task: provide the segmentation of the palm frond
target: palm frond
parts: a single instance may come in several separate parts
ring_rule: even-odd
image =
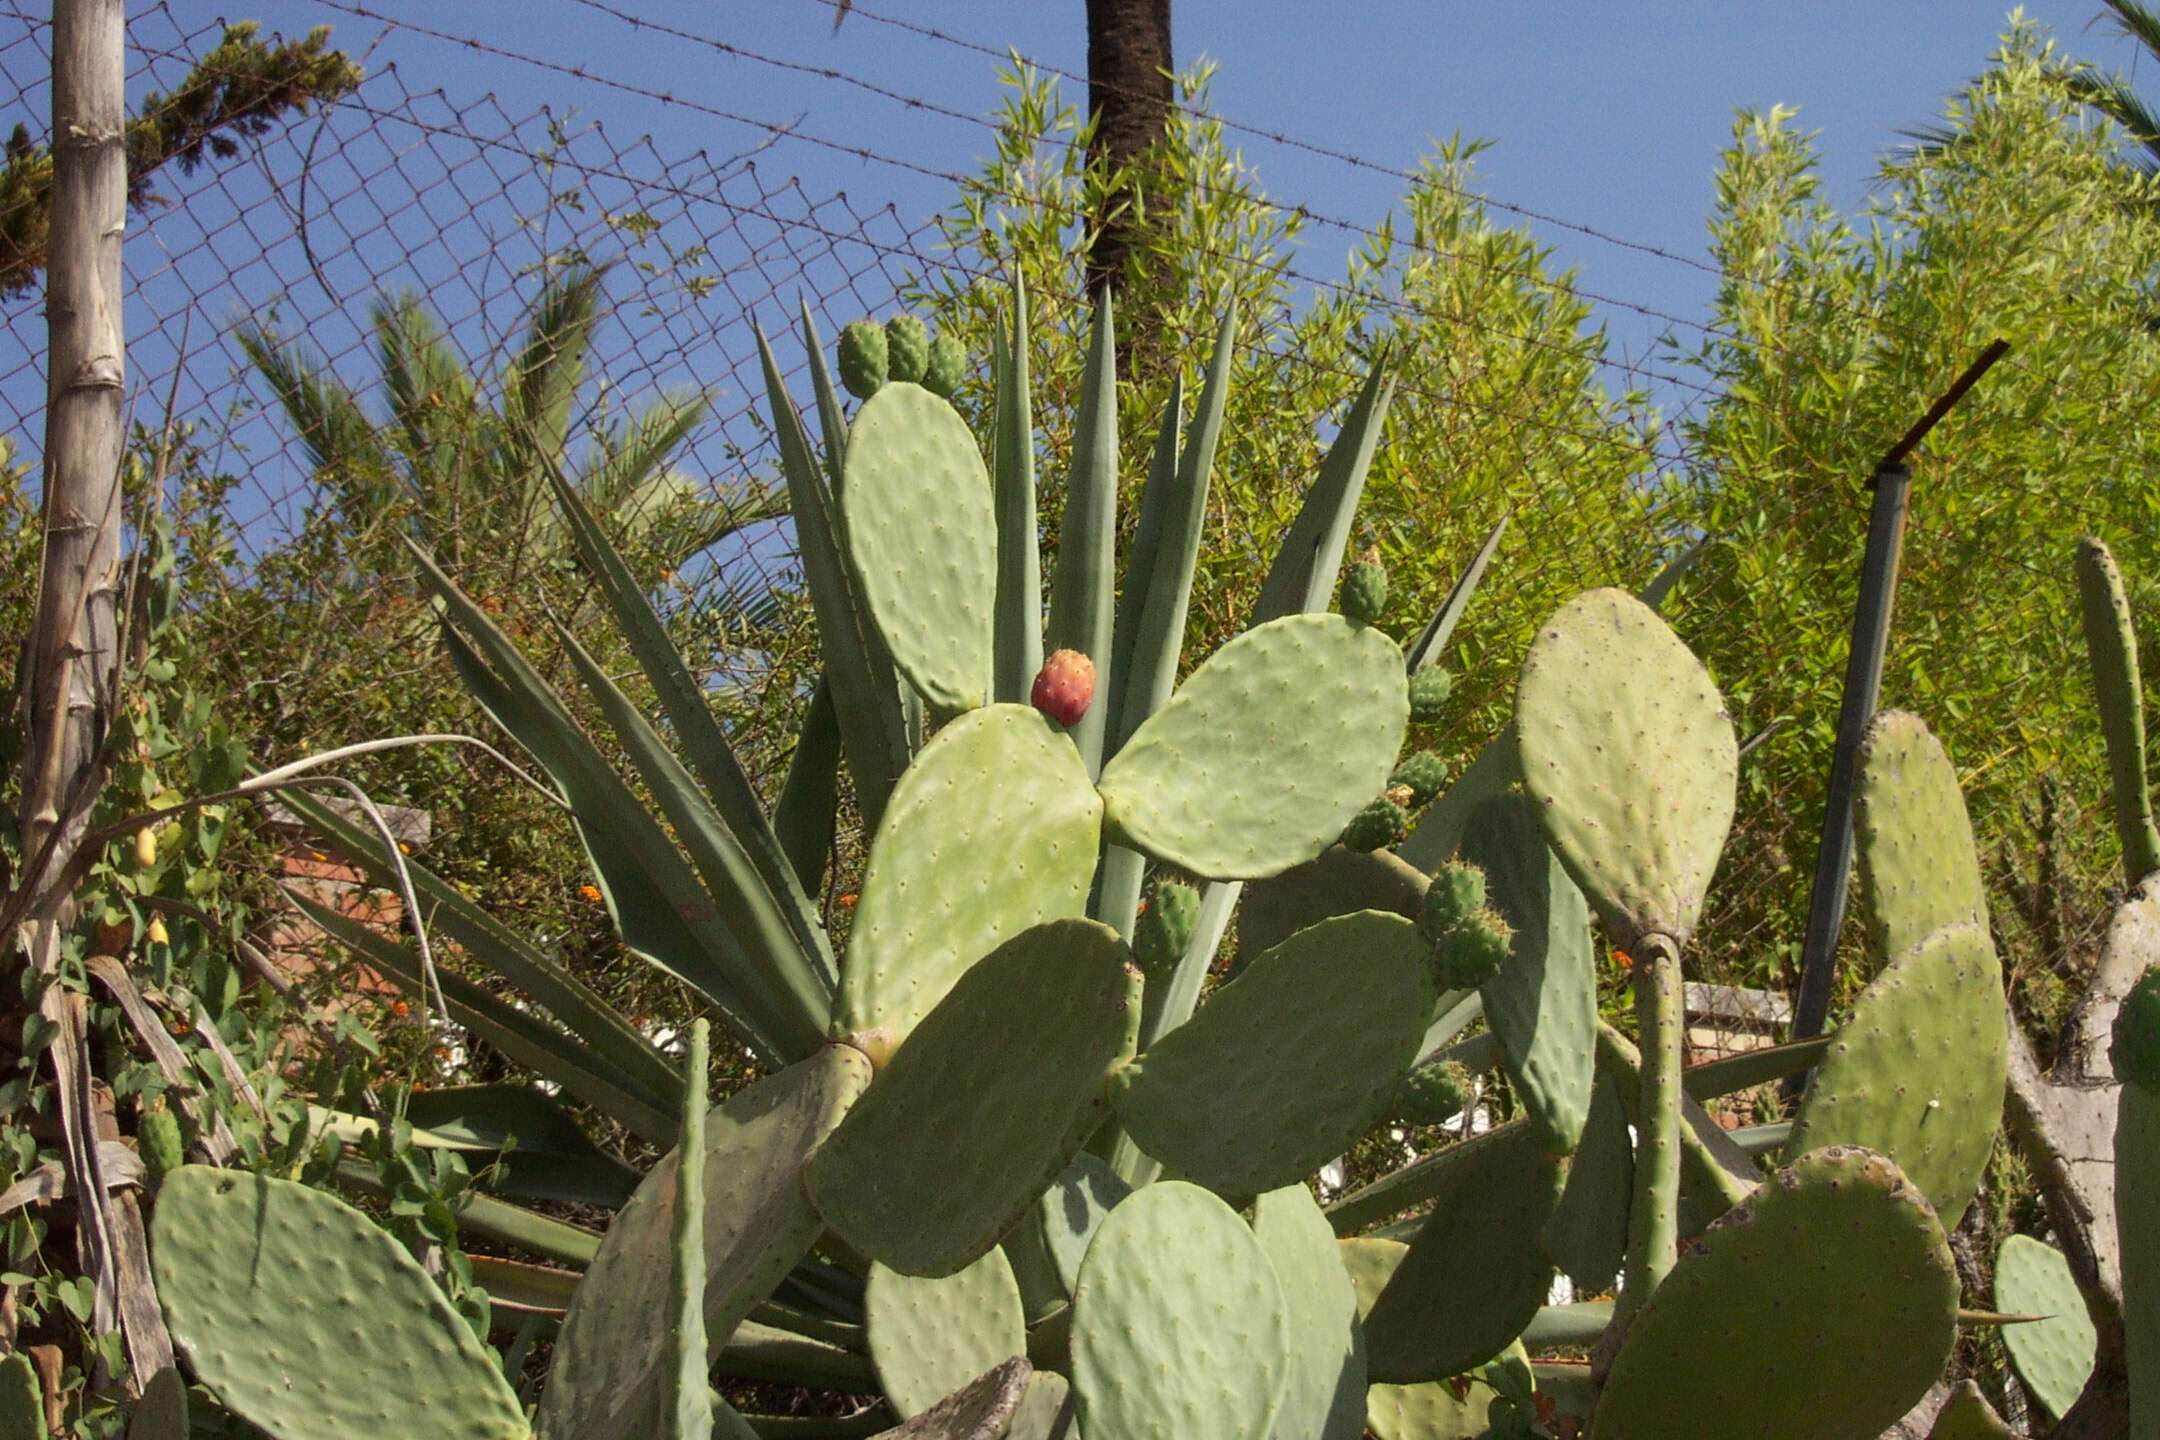
[[[538,300],[522,346],[502,375],[503,412],[512,444],[531,464],[528,448],[562,460],[575,393],[584,380],[603,292],[602,285],[607,267],[580,264],[552,276]]]
[[[2118,76],[2108,76],[2088,68],[2063,75],[2063,82],[2067,93],[2072,100],[2104,115],[2123,128],[2131,142],[2143,151],[2135,163],[2147,174],[2160,173],[2160,116]]]
[[[629,502],[655,476],[666,470],[671,460],[709,413],[709,402],[704,395],[665,395],[625,425],[599,434],[579,477],[579,487],[591,508],[615,524],[636,528],[646,519],[632,512]]]
[[[332,488],[340,504],[364,516],[379,513],[401,486],[401,472],[353,392],[319,356],[251,321],[237,327],[235,338],[255,370],[269,386],[293,427],[316,476]]]

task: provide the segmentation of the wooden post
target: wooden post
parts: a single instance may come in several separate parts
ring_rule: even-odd
[[[52,147],[54,166],[48,268],[48,410],[45,442],[43,558],[38,601],[24,659],[23,692],[28,743],[19,821],[27,864],[36,867],[41,850],[71,837],[54,834],[67,820],[87,814],[87,805],[69,803],[80,780],[90,772],[113,715],[116,650],[115,588],[120,542],[124,359],[121,307],[121,247],[126,215],[123,0],[54,0]],[[42,879],[34,868],[23,878],[34,886]]]

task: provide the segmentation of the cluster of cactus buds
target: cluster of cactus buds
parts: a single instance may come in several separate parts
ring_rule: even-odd
[[[867,319],[853,322],[842,330],[838,355],[838,369],[845,388],[860,400],[868,401],[887,383],[915,383],[940,398],[950,398],[957,390],[965,374],[967,355],[958,338],[947,332],[933,339],[921,318],[903,313],[882,325]]]

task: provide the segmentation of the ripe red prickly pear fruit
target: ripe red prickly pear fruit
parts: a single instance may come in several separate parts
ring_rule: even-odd
[[[1087,711],[1093,698],[1096,684],[1096,668],[1091,659],[1083,653],[1069,649],[1060,649],[1048,656],[1033,683],[1030,699],[1034,706],[1062,726],[1069,727],[1077,723]]]

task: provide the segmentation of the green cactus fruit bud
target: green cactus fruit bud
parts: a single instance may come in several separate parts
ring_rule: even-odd
[[[1408,1125],[1440,1124],[1452,1119],[1466,1109],[1475,1098],[1475,1086],[1469,1071],[1457,1060],[1442,1060],[1419,1066],[1404,1076],[1397,1089],[1393,1103],[1395,1117]]]
[[[1409,677],[1408,685],[1412,723],[1422,725],[1429,725],[1438,721],[1452,690],[1452,678],[1447,672],[1435,666],[1429,666],[1418,670]]]
[[[139,1151],[153,1188],[162,1183],[164,1176],[185,1164],[184,1143],[178,1119],[172,1111],[161,1104],[154,1108],[146,1109],[139,1116],[137,1136]]]
[[[887,378],[897,382],[920,382],[926,374],[929,360],[929,334],[924,322],[916,316],[901,314],[890,320],[886,327],[888,361]]]
[[[1136,921],[1134,935],[1135,955],[1144,973],[1151,977],[1165,976],[1173,970],[1189,947],[1196,927],[1201,899],[1199,892],[1191,886],[1176,881],[1162,881],[1157,884],[1145,908]]]
[[[1385,570],[1376,558],[1366,558],[1352,566],[1342,582],[1340,602],[1342,615],[1356,623],[1369,625],[1376,623],[1384,612],[1387,596],[1387,580]]]
[[[1408,833],[1409,813],[1395,800],[1382,795],[1352,817],[1342,833],[1340,844],[1351,850],[1369,852],[1391,847]]]
[[[843,384],[850,393],[863,400],[870,399],[886,381],[888,372],[888,347],[885,329],[867,318],[844,327],[840,337],[839,368]]]
[[[1448,778],[1446,762],[1435,751],[1425,750],[1414,753],[1400,762],[1390,777],[1390,784],[1407,787],[1411,791],[1413,807],[1421,807],[1437,797],[1446,786]]]
[[[941,333],[930,345],[922,385],[936,395],[949,399],[954,394],[965,374],[967,357],[964,348],[958,338],[948,333]]]
[[[1063,727],[1071,727],[1083,717],[1089,708],[1096,688],[1097,672],[1093,661],[1086,655],[1072,649],[1059,649],[1046,658],[1031,687],[1030,704]]]
[[[1455,929],[1434,947],[1436,980],[1443,990],[1475,989],[1495,975],[1511,953],[1513,931],[1502,918],[1488,911],[1481,913]]]
[[[2117,1078],[2125,1084],[2133,1084],[2160,1095],[2160,966],[2154,966],[2134,985],[2122,1003],[2113,1026],[2110,1059]]]
[[[1451,934],[1485,912],[1486,878],[1483,868],[1473,863],[1448,861],[1433,877],[1427,889],[1419,921],[1419,929],[1429,943],[1437,947]]]

